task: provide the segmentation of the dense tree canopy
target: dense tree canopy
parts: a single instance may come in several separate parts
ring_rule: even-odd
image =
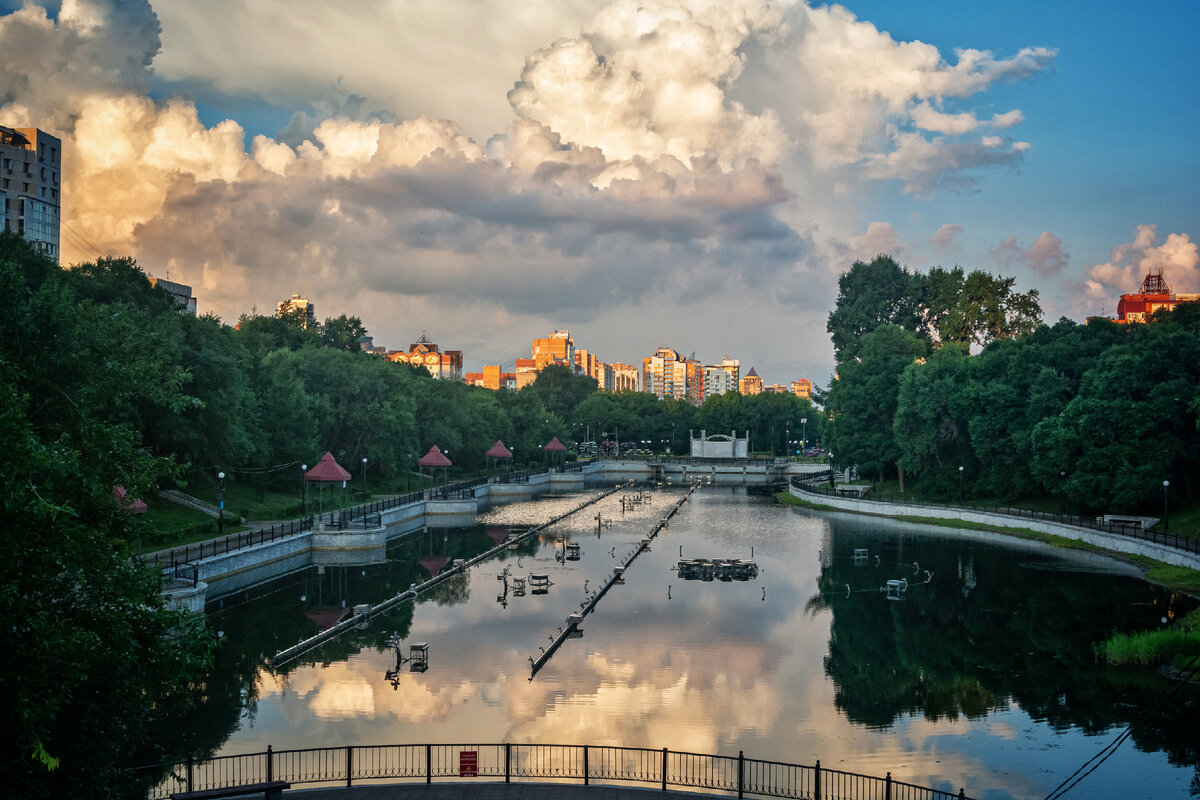
[[[1175,496],[1193,497],[1198,475],[1200,408],[1200,306],[1190,304],[1156,314],[1149,325],[1120,325],[1100,320],[1082,326],[1064,319],[1052,326],[1041,325],[1036,292],[1015,293],[1013,279],[936,268],[924,276],[909,274],[883,256],[867,265],[857,262],[843,278],[838,306],[830,316],[830,330],[841,334],[838,373],[826,393],[825,436],[840,465],[854,465],[867,474],[882,477],[893,463],[901,477],[915,478],[920,490],[950,496],[964,483],[972,496],[1009,499],[1032,494],[1050,494],[1079,509],[1127,513],[1159,504],[1164,479]],[[919,319],[915,324],[908,310],[917,307]],[[884,321],[869,331],[865,328],[875,319]]]
[[[129,262],[105,261],[75,275],[64,273],[11,234],[0,234],[0,441],[0,493],[6,525],[0,544],[0,640],[6,655],[5,679],[0,685],[10,745],[4,750],[5,791],[19,797],[114,796],[144,793],[125,769],[177,755],[160,751],[161,731],[193,707],[212,648],[201,619],[166,610],[159,595],[159,579],[131,555],[142,526],[114,500],[113,486],[125,486],[135,497],[178,474],[175,464],[146,448],[140,429],[163,414],[191,412],[201,402],[182,391],[190,376],[177,364],[183,338],[173,312],[145,282],[128,281],[129,293],[116,289],[132,272]]]
[[[888,255],[880,255],[870,262],[856,262],[839,277],[839,295],[827,323],[837,363],[841,365],[859,356],[862,339],[881,325],[892,324],[918,334],[932,346],[950,344],[984,346],[990,342],[1031,333],[1040,323],[1042,314],[1036,289],[1025,293],[1014,292],[1015,279],[988,274],[978,270],[966,274],[960,266],[951,269],[933,268],[925,275],[908,271]]]

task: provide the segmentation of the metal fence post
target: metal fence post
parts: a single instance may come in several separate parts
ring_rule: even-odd
[[[268,745],[266,753],[266,780],[269,782],[274,780],[273,775],[273,750],[271,745]]]
[[[662,751],[662,781],[661,785],[664,792],[667,790],[667,776],[668,754],[668,748],[664,747]]]
[[[349,745],[346,748],[346,786],[349,787],[352,785],[353,764],[353,746]]]
[[[739,749],[738,764],[738,798],[742,798],[744,790],[744,752]]]
[[[885,782],[885,796],[884,800],[891,800],[892,796],[892,779],[890,771],[886,773]]]
[[[431,767],[431,763],[432,759],[431,754],[431,745],[427,744],[425,747],[426,755],[426,780],[427,784],[431,783],[432,772]]]
[[[194,759],[190,754],[187,759],[186,770],[186,791],[191,792],[193,791],[193,775]]]
[[[505,743],[505,783],[510,783],[511,773],[511,743]]]
[[[584,785],[589,785],[589,754],[588,745],[583,745],[583,768],[584,776],[583,774]]]
[[[821,800],[821,765],[819,759],[815,762],[814,773],[814,800]]]

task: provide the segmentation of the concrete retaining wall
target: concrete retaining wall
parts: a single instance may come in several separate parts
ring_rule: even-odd
[[[790,485],[788,490],[793,496],[824,506],[832,507],[842,511],[888,517],[912,516],[964,521],[997,526],[1026,529],[1084,542],[1109,551],[1148,557],[1167,564],[1200,570],[1200,555],[1177,550],[1160,544],[1051,521],[1011,516],[962,508],[927,506],[878,501],[849,497],[839,497],[807,492]]]

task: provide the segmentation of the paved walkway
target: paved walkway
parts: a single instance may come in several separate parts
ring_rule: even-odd
[[[705,794],[627,786],[537,783],[469,782],[439,782],[430,784],[415,783],[312,789],[294,789],[284,793],[285,800],[664,800],[696,800],[715,797],[734,797],[735,793]]]

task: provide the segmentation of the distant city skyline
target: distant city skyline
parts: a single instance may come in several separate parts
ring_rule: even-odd
[[[129,255],[147,271],[193,287],[201,308],[229,322],[296,292],[314,299],[320,316],[358,315],[377,341],[401,347],[422,330],[464,353],[470,366],[510,362],[531,337],[564,327],[606,361],[635,361],[661,344],[714,360],[729,354],[773,384],[805,376],[823,387],[834,369],[826,326],[840,272],[885,251],[913,270],[956,265],[1014,277],[1017,290],[1039,289],[1046,320],[1115,314],[1117,299],[1156,267],[1178,292],[1200,291],[1200,148],[1196,147],[1200,73],[1191,63],[1200,8],[1190,2],[1047,4],[1021,0],[956,4],[870,0],[827,6],[760,0],[579,0],[532,5],[499,0],[333,4],[302,0],[0,2],[0,126],[42,129],[62,140],[62,264]]]

